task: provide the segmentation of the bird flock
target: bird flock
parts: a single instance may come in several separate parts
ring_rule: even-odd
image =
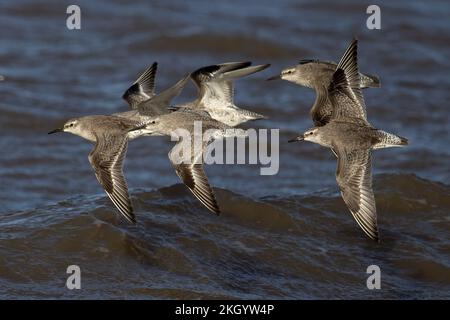
[[[203,67],[185,76],[172,86],[158,93],[155,92],[155,78],[158,66],[155,62],[126,90],[122,97],[129,104],[130,110],[110,115],[90,115],[69,120],[61,127],[48,133],[68,132],[79,136],[95,144],[88,158],[98,180],[119,212],[129,221],[135,223],[136,219],[123,172],[123,165],[129,141],[142,136],[171,136],[175,130],[182,128],[193,135],[195,122],[201,121],[203,131],[214,130],[214,134],[202,144],[200,151],[192,150],[189,161],[182,163],[176,160],[175,151],[181,140],[172,148],[168,155],[177,175],[199,201],[213,213],[220,214],[220,208],[205,173],[202,162],[203,151],[213,140],[239,136],[231,129],[247,121],[266,119],[264,115],[237,107],[233,102],[234,80],[267,69],[269,64],[252,66],[251,62],[231,62]],[[298,65],[284,69],[280,74],[266,80],[284,80],[316,90],[316,99],[310,111],[314,126],[288,142],[310,141],[331,149],[337,160],[336,179],[344,201],[357,223],[369,238],[379,241],[375,201],[372,187],[371,150],[389,147],[404,146],[409,142],[405,138],[374,128],[367,119],[365,104],[361,88],[380,87],[379,77],[359,72],[357,57],[358,40],[354,38],[338,63],[316,60],[301,60]],[[197,86],[197,97],[194,101],[175,106],[170,102],[181,93],[190,79]]]

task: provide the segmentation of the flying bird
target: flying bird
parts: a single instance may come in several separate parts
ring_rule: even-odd
[[[198,69],[191,73],[191,78],[196,85],[198,94],[196,100],[175,107],[175,109],[184,109],[202,110],[208,112],[212,118],[233,127],[248,121],[268,118],[258,113],[237,107],[234,102],[234,81],[238,79],[263,70],[269,67],[270,64],[251,66],[251,62],[229,62],[220,64],[207,66]]]
[[[333,75],[337,69],[338,65],[333,62],[309,59],[305,59],[300,61],[298,65],[294,67],[290,67],[283,69],[279,75],[272,77],[266,80],[275,80],[282,79],[296,84],[302,86],[314,89],[316,93],[316,98],[313,107],[309,110],[315,126],[320,126],[325,124],[329,121],[333,111],[333,108],[328,97],[328,88],[333,78]],[[359,73],[359,88],[373,88],[380,87],[380,81],[378,76]]]
[[[367,120],[366,109],[361,89],[361,80],[357,60],[357,40],[353,39],[339,63],[333,75],[326,94],[329,98],[332,111],[326,122],[306,131],[301,135],[288,142],[307,140],[332,149],[337,158],[336,178],[343,199],[354,218],[366,235],[375,241],[379,241],[379,235],[375,202],[372,186],[371,161],[371,150],[383,148],[403,146],[409,144],[407,139],[385,131],[374,128]],[[316,110],[320,114],[323,110]],[[322,103],[322,107],[327,105]]]
[[[70,119],[60,128],[50,131],[49,134],[60,132],[67,132],[81,137],[95,144],[94,148],[90,153],[88,158],[90,163],[99,182],[113,203],[122,215],[130,222],[135,223],[136,220],[129,194],[127,184],[123,172],[123,166],[128,144],[128,134],[133,131],[142,129],[146,124],[114,116],[92,115],[78,118]]]

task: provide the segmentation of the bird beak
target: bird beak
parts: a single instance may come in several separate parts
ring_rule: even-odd
[[[50,134],[51,134],[59,132],[63,132],[63,129],[62,128],[58,128],[54,130],[53,130],[47,133]]]
[[[292,139],[288,141],[289,143],[299,141],[303,141],[304,139],[304,135],[299,135],[299,136]]]
[[[268,81],[277,80],[281,80],[281,78],[282,80],[281,75],[278,75],[271,77],[265,80]]]

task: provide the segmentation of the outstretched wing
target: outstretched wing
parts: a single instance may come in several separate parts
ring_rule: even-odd
[[[170,112],[169,108],[172,99],[179,95],[185,86],[188,80],[190,75],[188,74],[174,85],[168,89],[167,89],[151,98],[139,104],[138,109],[140,115],[147,116],[156,116],[168,113]]]
[[[351,43],[345,52],[338,65],[328,89],[329,94],[329,98],[332,104],[333,111],[332,118],[356,118],[367,121],[366,110],[365,104],[360,85],[360,75],[358,70],[357,55],[357,40],[353,39]]]
[[[343,199],[358,224],[371,239],[378,241],[379,237],[378,233],[376,209],[374,196],[372,186],[371,163],[371,154],[369,149],[358,149],[348,150],[336,147],[332,149],[337,153],[338,161],[336,175],[336,179],[341,191]]]
[[[198,88],[197,106],[208,106],[212,105],[217,106],[233,106],[234,88],[233,81],[237,79],[257,72],[266,69],[269,65],[250,66],[252,62],[231,62],[203,67],[195,71],[190,76]]]
[[[155,77],[157,69],[157,62],[154,62],[150,67],[145,70],[133,84],[133,85],[126,90],[122,97],[125,101],[126,100],[132,109],[137,109],[137,106],[142,102],[154,96],[155,94]]]
[[[192,157],[191,163],[179,163],[174,155],[174,150],[179,147],[179,144],[184,142],[180,141],[169,153],[169,158],[177,174],[183,182],[190,190],[194,195],[207,209],[216,214],[220,214],[220,210],[213,191],[209,183],[202,164],[193,159],[198,159],[202,154]]]
[[[96,145],[89,155],[89,160],[97,178],[100,183],[111,200],[122,215],[128,220],[134,224],[136,221],[129,195],[127,185],[123,173],[123,164],[126,153],[128,141],[126,135],[111,135],[105,134],[102,136],[98,136]]]

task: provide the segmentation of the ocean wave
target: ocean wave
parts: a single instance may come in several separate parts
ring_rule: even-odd
[[[223,209],[222,216],[212,215],[203,208],[181,184],[156,190],[132,192],[138,220],[137,225],[130,225],[118,215],[106,196],[98,195],[89,196],[81,195],[50,205],[26,211],[4,214],[0,218],[0,264],[1,284],[13,290],[10,297],[20,296],[25,288],[30,291],[24,296],[39,296],[40,288],[45,285],[43,297],[77,297],[63,289],[64,269],[70,264],[78,264],[85,273],[83,297],[117,297],[122,289],[129,298],[197,298],[207,297],[228,298],[321,298],[371,296],[364,284],[365,267],[373,263],[381,265],[387,289],[378,295],[382,298],[435,297],[449,297],[444,288],[450,286],[450,260],[444,258],[448,250],[449,220],[448,216],[450,187],[411,175],[396,174],[375,176],[375,187],[382,241],[380,245],[366,239],[351,217],[339,195],[334,192],[325,191],[315,194],[284,197],[274,196],[254,199],[223,189],[216,189],[218,200]],[[405,282],[414,282],[415,292]]]

